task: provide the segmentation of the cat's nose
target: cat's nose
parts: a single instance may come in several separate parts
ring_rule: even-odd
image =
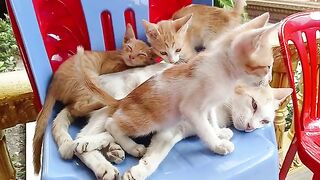
[[[249,132],[254,130],[254,128],[251,124],[250,126],[250,123],[247,123],[246,131]]]
[[[133,60],[135,58],[133,56],[129,55],[129,58]]]

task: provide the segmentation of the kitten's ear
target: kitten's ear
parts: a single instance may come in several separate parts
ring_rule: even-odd
[[[185,33],[187,30],[190,23],[191,23],[193,14],[188,14],[190,15],[187,15],[181,18],[177,19],[173,21],[173,25],[176,31],[177,32],[181,33]]]
[[[126,43],[130,40],[132,39],[136,39],[135,36],[135,34],[131,24],[129,22],[126,27],[126,30],[124,38],[124,43]]]
[[[255,29],[263,27],[268,23],[270,16],[269,12],[267,12],[263,14],[243,24],[239,27],[240,29],[244,31],[248,30]]]
[[[272,91],[274,99],[276,100],[278,104],[282,103],[293,91],[293,89],[291,88],[272,88]]]
[[[141,20],[143,21],[143,25],[146,31],[146,36],[149,38],[157,39],[157,38],[159,35],[158,28],[157,30],[157,25],[153,23],[151,23],[145,20]]]

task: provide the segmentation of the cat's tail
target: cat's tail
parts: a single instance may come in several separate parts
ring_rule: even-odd
[[[58,149],[60,154],[63,159],[70,159],[72,158],[74,153],[73,151],[74,147],[73,140],[68,131],[70,125],[74,120],[74,119],[71,114],[66,107],[63,110],[59,112],[53,122],[52,130],[52,134],[57,145],[58,145]]]
[[[233,14],[237,15],[235,16],[240,16],[243,12],[244,14],[246,4],[246,0],[235,0],[233,9],[232,10]]]
[[[106,106],[110,107],[109,110],[118,108],[119,100],[117,100],[106,92],[104,91],[95,84],[92,79],[84,65],[81,61],[81,59],[78,59],[78,66],[80,69],[80,75],[83,81],[85,86],[100,102]],[[77,48],[77,55],[82,55],[84,52],[83,47],[79,46]]]
[[[48,92],[42,109],[37,116],[36,121],[36,127],[34,136],[33,141],[33,160],[34,170],[36,174],[38,174],[40,170],[41,166],[41,154],[43,139],[44,135],[48,122],[48,120],[51,114],[54,105],[56,100],[53,94],[53,90],[52,86],[49,86]]]

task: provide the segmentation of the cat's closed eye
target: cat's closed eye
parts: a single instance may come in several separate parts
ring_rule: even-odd
[[[257,104],[254,98],[252,98],[252,107],[254,111],[254,114],[256,112],[258,107],[257,108]]]
[[[175,52],[180,52],[181,50],[181,48],[179,48],[175,50],[177,51]]]
[[[165,52],[161,51],[160,54],[163,55],[167,55],[167,52]]]
[[[271,121],[265,120],[261,120],[260,123],[263,124],[267,124]]]
[[[144,53],[139,53],[138,56],[146,56],[144,57],[148,56]]]
[[[132,51],[132,47],[129,45],[127,45],[128,48],[131,53]]]

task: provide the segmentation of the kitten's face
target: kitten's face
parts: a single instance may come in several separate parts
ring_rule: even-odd
[[[257,82],[261,81],[265,81],[267,76],[270,79],[271,70],[274,60],[273,61],[272,45],[269,40],[270,38],[270,34],[277,28],[279,24],[274,25],[270,26],[265,26],[269,18],[269,14],[266,13],[252,20],[247,23],[240,26],[240,31],[235,37],[232,41],[231,46],[230,56],[234,61],[236,66],[240,68],[244,79],[249,83]]]
[[[130,24],[128,24],[127,28],[122,47],[122,56],[124,61],[126,65],[134,67],[135,66],[143,66],[153,64],[155,63],[155,59],[154,61],[155,56],[150,47],[144,42],[140,40],[136,39],[132,28]]]
[[[232,99],[232,115],[233,123],[235,128],[241,131],[250,132],[256,129],[263,127],[273,121],[275,116],[275,112],[278,108],[280,103],[285,100],[285,98],[291,94],[292,90],[291,88],[272,88],[268,86],[264,87],[250,87],[238,86],[236,88],[236,92]]]
[[[188,25],[191,20],[192,15],[189,15],[176,20],[168,20],[160,21],[159,23],[155,24],[146,21],[142,21],[146,30],[146,34],[149,42],[153,48],[153,52],[164,60],[165,62],[174,64],[178,62],[182,56],[181,52],[183,48],[184,39],[188,26]]]

